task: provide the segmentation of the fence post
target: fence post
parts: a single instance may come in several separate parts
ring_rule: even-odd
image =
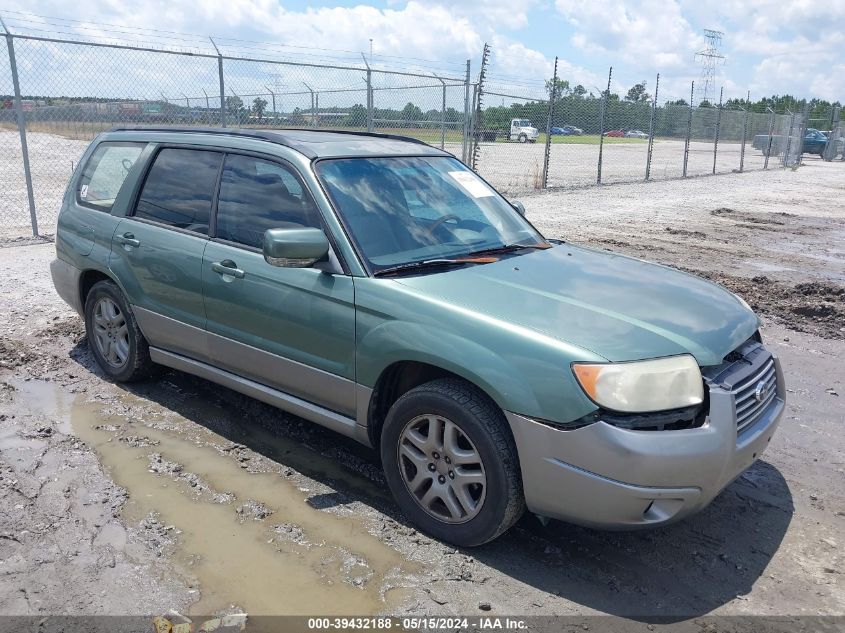
[[[217,53],[218,63],[218,76],[220,100],[220,124],[223,128],[227,127],[226,115],[225,91],[223,65],[223,56],[213,39],[208,37]]]
[[[788,110],[787,111],[790,117],[789,121],[789,127],[787,135],[787,141],[785,150],[781,164],[782,168],[788,166],[789,157],[791,150],[792,140],[792,136],[794,125],[794,120],[795,114]]]
[[[472,91],[471,106],[468,131],[468,159],[470,162],[470,166],[472,166],[474,160],[475,146],[477,139],[475,135],[475,130],[477,122],[476,117],[476,103],[478,96],[478,84],[475,82],[472,86]]]
[[[467,58],[466,63],[465,88],[464,113],[464,119],[462,145],[462,163],[467,164],[468,157],[467,153],[468,149],[469,123],[470,113],[470,86],[471,60]]]
[[[838,144],[839,145],[841,136],[842,136],[840,128],[840,107],[833,106],[831,111],[830,136],[825,148],[823,155],[824,160],[831,161],[835,158]],[[843,151],[843,156],[842,160],[845,160],[845,151]]]
[[[744,170],[744,160],[747,138],[748,123],[750,112],[742,108],[741,108],[745,114],[744,118],[743,127],[741,147],[740,162],[739,170],[741,174]]]
[[[688,116],[687,134],[686,134],[682,176],[686,178],[688,167],[689,149],[691,134],[694,92],[694,80],[691,84],[690,102]]]
[[[480,148],[479,140],[476,133],[475,126],[479,125],[482,115],[482,109],[484,90],[484,84],[490,52],[490,46],[486,43],[484,45],[480,68],[474,106],[473,129],[472,134],[473,138],[472,157],[472,166],[473,171],[477,171]]]
[[[32,233],[35,238],[39,236],[33,188],[29,159],[26,132],[26,123],[22,106],[20,88],[13,41],[13,36],[3,23],[7,45],[14,90],[14,105],[21,145],[22,157],[30,216]]]
[[[551,129],[553,121],[554,111],[554,107],[557,89],[557,77],[558,57],[555,57],[554,70],[549,101],[547,121],[544,160],[542,175],[542,188],[545,189],[548,185],[548,175],[550,158],[551,138]]]
[[[441,149],[445,149],[446,116],[446,85],[445,81],[436,75],[435,76],[442,85],[442,94],[441,117],[441,139],[440,141]]]
[[[770,121],[768,138],[765,152],[764,161],[764,170],[768,169],[769,158],[773,142],[774,129],[775,125],[775,114],[773,109],[768,107],[766,108],[770,113]]]
[[[655,91],[653,99],[652,110],[650,121],[646,168],[645,177],[646,182],[650,179],[650,170],[653,153],[653,147],[657,102],[658,96],[660,75],[658,73],[656,77]]]
[[[608,77],[607,88],[602,97],[600,112],[600,133],[599,152],[597,164],[597,184],[601,184],[602,176],[603,145],[604,135],[604,123],[610,88],[612,75],[612,65],[609,69]]]
[[[723,86],[720,90],[720,98],[718,106],[716,126],[714,140],[713,165],[712,174],[716,175],[716,168],[718,145],[720,134],[720,129],[722,112],[723,94]]]
[[[372,72],[368,67],[366,73],[367,95],[367,131],[371,134],[374,130],[374,120],[373,122],[374,114],[373,110],[374,108],[374,99],[372,85]]]
[[[797,137],[798,148],[796,165],[800,165],[803,154],[803,142],[808,124],[810,113],[810,105],[809,101],[806,101],[802,110]]]

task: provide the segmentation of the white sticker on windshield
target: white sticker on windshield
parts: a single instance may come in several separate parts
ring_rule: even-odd
[[[87,198],[88,190],[88,185],[86,184],[87,185],[82,185],[80,192],[80,198],[84,199]]]
[[[452,177],[464,190],[475,198],[495,196],[495,192],[471,172],[465,171],[451,171],[447,174]]]

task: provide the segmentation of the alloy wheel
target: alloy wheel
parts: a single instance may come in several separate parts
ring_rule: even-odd
[[[102,358],[111,366],[119,369],[126,365],[129,357],[130,344],[127,323],[125,317],[117,303],[108,297],[101,297],[95,304],[93,312],[93,330],[95,344]]]
[[[475,517],[481,510],[486,496],[487,482],[484,466],[480,454],[468,436],[451,420],[431,413],[413,418],[404,428],[399,438],[398,455],[400,471],[405,486],[422,509],[430,515],[445,523],[464,523]]]

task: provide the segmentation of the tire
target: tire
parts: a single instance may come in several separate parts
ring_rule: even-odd
[[[521,143],[526,143],[528,139],[527,138],[526,134],[523,133],[518,135],[518,141]]]
[[[518,520],[525,508],[519,462],[515,443],[503,413],[485,394],[470,384],[459,379],[447,378],[428,382],[407,392],[394,403],[386,418],[380,441],[381,458],[389,486],[397,503],[408,518],[423,531],[435,538],[460,546],[477,546],[497,538]],[[450,497],[451,509],[445,502],[446,497]]]
[[[119,287],[114,282],[105,280],[94,284],[86,296],[84,309],[86,332],[92,353],[99,367],[110,379],[120,382],[131,382],[149,377],[154,373],[156,366],[150,359],[149,346],[138,326],[134,314]]]

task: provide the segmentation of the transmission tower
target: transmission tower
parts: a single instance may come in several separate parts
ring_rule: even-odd
[[[700,103],[705,100],[712,104],[715,98],[716,78],[716,66],[724,63],[725,57],[720,51],[723,33],[719,31],[704,28],[704,34],[706,41],[705,49],[695,54],[695,60],[702,64],[701,75],[696,92],[697,102]]]

